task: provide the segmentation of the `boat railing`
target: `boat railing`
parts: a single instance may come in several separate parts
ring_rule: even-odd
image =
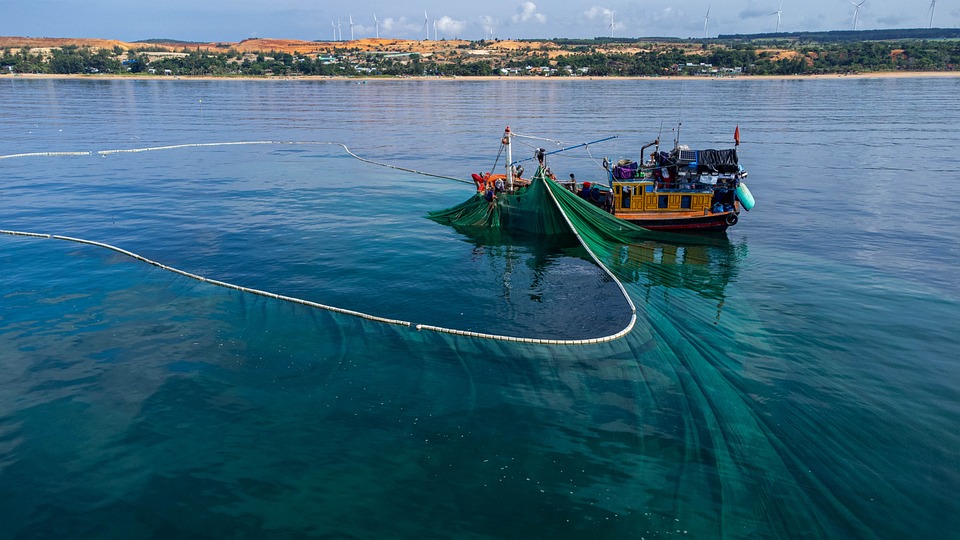
[[[633,188],[649,188],[644,191],[651,192],[675,192],[698,193],[710,193],[720,189],[731,189],[732,187],[728,185],[719,183],[713,184],[699,181],[673,182],[638,178],[630,180],[617,180],[613,182],[613,185],[629,186]]]
[[[675,183],[658,182],[654,184],[655,186],[654,191],[659,192],[698,192],[709,193],[715,191],[718,186],[699,182]]]

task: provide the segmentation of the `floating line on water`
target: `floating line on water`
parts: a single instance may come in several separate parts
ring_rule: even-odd
[[[472,181],[459,178],[431,173],[389,164],[362,157],[351,151],[344,143],[319,141],[280,141],[266,140],[264,141],[234,141],[228,142],[194,143],[127,149],[114,149],[91,151],[63,152],[41,152],[0,155],[0,159],[5,159],[31,157],[58,157],[98,155],[102,156],[125,153],[135,153],[151,151],[161,151],[188,148],[248,145],[332,145],[342,147],[348,155],[360,161],[383,167],[430,177],[450,180],[473,185]]]
[[[113,251],[153,266],[203,283],[264,297],[298,304],[380,323],[413,328],[419,331],[427,331],[483,339],[531,344],[554,345],[581,345],[598,344],[616,340],[628,334],[634,327],[636,320],[635,311],[628,325],[617,333],[605,337],[582,339],[546,339],[519,337],[460,330],[425,324],[417,324],[403,320],[387,318],[298,298],[247,287],[205,277],[154,261],[136,253],[106,243],[74,237],[41,233],[7,230],[0,230],[0,234],[22,237],[59,240],[93,246]],[[628,303],[634,307],[628,296],[626,296]]]
[[[0,156],[0,159],[4,159],[28,157],[50,157],[73,156],[84,156],[94,154],[90,151],[81,151],[79,152],[44,152],[24,153],[5,155]]]
[[[545,339],[510,336],[460,330],[382,317],[361,312],[242,286],[205,277],[154,261],[131,251],[101,242],[79,238],[59,235],[8,230],[0,230],[0,234],[24,237],[60,240],[98,247],[116,252],[167,271],[198,281],[233,290],[306,306],[386,324],[413,328],[419,331],[428,331],[481,339],[544,345],[585,345],[605,343],[619,339],[631,332],[636,323],[636,308],[622,283],[599,259],[587,245],[560,206],[552,192],[548,189],[551,197],[580,243],[587,251],[595,263],[617,284],[631,311],[630,321],[621,331],[604,337],[583,339]],[[171,150],[184,148],[247,145],[325,145],[340,146],[352,157],[366,163],[420,175],[472,184],[471,181],[401,167],[364,158],[352,152],[345,144],[337,142],[283,141],[236,141],[232,142],[196,143],[127,149],[119,149],[79,152],[42,152],[5,155],[0,158],[82,156],[98,154],[103,155]]]

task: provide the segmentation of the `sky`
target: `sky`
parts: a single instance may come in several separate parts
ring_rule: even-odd
[[[600,36],[701,38],[707,35],[774,32],[778,29],[783,32],[854,29],[854,14],[858,29],[897,28],[927,28],[930,22],[931,0],[863,0],[858,12],[851,0],[663,0],[659,2],[624,0],[491,0],[460,3],[436,0],[231,0],[211,2],[192,0],[0,0],[0,36],[102,38],[129,41],[160,38],[205,42],[216,41],[236,42],[250,38],[271,38],[313,40],[351,39],[375,36],[379,25],[379,37],[406,39],[456,39],[591,38]],[[956,28],[960,23],[960,0],[939,0],[934,6],[933,27]]]

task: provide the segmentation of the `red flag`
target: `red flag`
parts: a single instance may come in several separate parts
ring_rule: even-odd
[[[740,142],[740,138],[739,125],[736,125],[734,136],[735,146],[739,146]]]

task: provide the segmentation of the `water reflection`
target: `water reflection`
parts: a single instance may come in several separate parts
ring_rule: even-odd
[[[601,337],[619,332],[631,319],[631,307],[609,275],[597,266],[572,234],[541,235],[498,228],[452,226],[465,243],[461,257],[469,253],[471,265],[464,265],[477,271],[477,279],[468,286],[482,292],[473,295],[481,301],[470,305],[473,311],[484,310],[484,324],[471,329],[492,333],[499,332],[515,336],[522,330],[525,336],[547,337],[563,339]]]
[[[605,265],[634,292],[639,290],[647,304],[656,293],[669,301],[671,290],[682,289],[693,292],[698,297],[711,300],[716,310],[716,320],[720,319],[727,295],[726,290],[728,284],[738,280],[740,260],[747,256],[748,247],[745,241],[735,244],[724,235],[698,236],[670,235],[669,240],[653,239],[613,246],[608,257],[600,256]],[[535,235],[496,228],[454,226],[455,230],[466,237],[474,246],[473,254],[504,257],[506,275],[513,272],[513,256],[518,250],[528,254],[527,264],[533,272],[531,288],[537,288],[544,281],[544,275],[564,257],[575,257],[593,263],[574,235]]]
[[[649,302],[651,296],[658,292],[668,299],[670,289],[683,289],[691,291],[700,297],[715,301],[716,319],[720,318],[726,298],[726,288],[729,283],[737,281],[739,270],[739,261],[747,255],[747,243],[734,244],[724,237],[711,237],[709,243],[699,244],[692,243],[680,244],[652,240],[623,246],[616,250],[607,265],[621,280],[638,286],[643,292],[645,300]]]

